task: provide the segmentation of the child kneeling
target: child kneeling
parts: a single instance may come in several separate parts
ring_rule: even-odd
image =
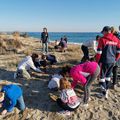
[[[80,100],[78,98],[74,90],[72,89],[71,84],[69,81],[63,78],[61,79],[60,80],[60,87],[61,93],[60,94],[60,98],[59,98],[56,100],[59,107],[60,106],[64,111],[62,112],[68,115],[70,115],[70,111],[73,111],[78,108],[80,104]]]

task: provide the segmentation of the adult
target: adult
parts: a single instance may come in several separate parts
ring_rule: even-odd
[[[63,37],[64,41],[66,41],[67,44],[68,40],[67,36],[65,36]]]
[[[118,72],[118,66],[120,66],[120,58],[115,64],[113,68],[113,89],[115,89],[117,85],[117,81],[118,77],[117,78],[118,74],[117,76]],[[120,41],[120,37],[118,32],[115,27],[111,27],[111,33],[113,33]]]
[[[18,64],[17,71],[14,76],[14,78],[22,77],[23,78],[30,79],[31,78],[30,71],[30,70],[34,70],[36,72],[41,72],[41,73],[43,72],[39,69],[35,67],[34,63],[37,61],[38,61],[39,57],[38,54],[34,53],[30,56],[27,56]]]
[[[10,84],[11,85],[5,85],[2,89],[0,93],[0,108],[4,109],[3,110],[1,114],[4,115],[8,112],[12,112],[14,108],[15,107],[16,107],[22,111],[26,110],[25,109],[25,103],[24,102],[22,90],[19,86]]]
[[[65,52],[65,51],[67,48],[67,44],[65,40],[63,39],[65,38],[61,38],[60,43],[59,41],[58,47],[61,52]]]
[[[85,58],[85,60],[88,59],[89,61],[89,48],[92,48],[96,53],[97,49],[96,51],[97,47],[97,45],[100,38],[100,36],[98,34],[96,37],[96,40],[91,40],[83,43],[81,47],[81,49],[83,53],[83,57],[81,61],[83,61]]]
[[[47,55],[48,51],[48,40],[49,34],[48,36],[47,28],[43,28],[43,32],[41,34],[42,47],[42,48],[43,53],[46,53]]]
[[[119,40],[120,38],[119,34],[116,28],[112,26],[111,29],[111,34],[112,32],[114,36],[115,35]]]
[[[120,43],[118,38],[111,33],[111,28],[109,26],[105,26],[102,31],[101,33],[103,34],[103,37],[100,38],[97,51],[96,57],[96,61],[101,64],[101,67],[100,82],[99,81],[101,89],[100,97],[104,97],[108,98],[108,92],[110,85],[111,79],[111,75],[113,68],[113,67],[116,62],[120,57]]]
[[[88,106],[88,102],[90,95],[90,87],[93,82],[94,82],[98,75],[99,75],[100,71],[99,65],[95,62],[92,62],[89,61],[85,62],[85,63],[74,66],[72,68],[68,66],[67,66],[62,69],[62,73],[64,73],[64,76],[68,77],[72,77],[73,81],[72,84],[72,88],[74,88],[77,84],[78,83],[82,85],[83,87],[84,85],[84,98],[83,103],[84,101],[84,106],[88,107],[86,106]]]

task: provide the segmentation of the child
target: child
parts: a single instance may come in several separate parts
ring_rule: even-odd
[[[48,87],[49,89],[57,91],[60,87],[60,79],[64,77],[60,74],[55,74],[53,75],[52,76],[52,77],[48,84]]]
[[[0,93],[0,108],[3,108],[3,110],[1,114],[4,115],[8,112],[12,112],[14,107],[16,106],[18,108],[23,111],[24,109],[25,111],[25,103],[24,102],[21,88],[19,86],[10,84],[11,85],[5,85],[2,89]]]
[[[66,115],[70,115],[70,111],[73,111],[79,107],[80,103],[80,102],[74,90],[72,89],[71,84],[69,81],[64,78],[63,77],[60,81],[60,87],[61,93],[60,94],[60,98],[57,99],[57,103],[59,107],[60,106],[64,111],[60,112],[64,114],[65,112]]]
[[[38,54],[34,53],[33,52],[32,56],[28,56],[23,59],[18,65],[17,71],[14,75],[14,77],[15,79],[19,77],[29,79],[31,78],[31,76],[29,72],[31,69],[35,71],[35,72],[39,72],[43,73],[41,70],[35,67],[34,62],[38,60],[39,57]]]
[[[50,54],[46,55],[42,54],[41,57],[41,59],[40,59],[34,63],[37,68],[40,68],[38,67],[43,66],[45,69],[49,61],[50,65],[56,64],[54,63],[57,63],[57,60],[55,55]]]
[[[88,106],[87,102],[88,103],[90,91],[90,87],[93,81],[95,81],[95,80],[99,74],[100,73],[100,69],[97,63],[96,62],[92,62],[88,61],[82,64],[77,65],[73,67],[72,68],[68,66],[64,67],[62,71],[64,71],[65,75],[65,76],[69,76],[72,77],[73,81],[72,84],[72,88],[74,88],[77,84],[78,83],[84,86],[84,100],[83,100],[85,105],[83,105],[87,107]]]

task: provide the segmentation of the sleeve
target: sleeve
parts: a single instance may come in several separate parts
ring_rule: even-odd
[[[43,40],[43,33],[41,33],[41,40]]]
[[[73,89],[77,84],[78,82],[82,85],[84,86],[85,85],[87,81],[85,77],[79,73],[79,75],[77,75],[77,76],[73,78],[72,87]]]
[[[99,62],[102,52],[103,47],[103,43],[102,39],[100,39],[98,44],[96,57],[96,62]]]
[[[117,51],[116,60],[117,62],[120,58],[120,41],[119,39],[117,46]]]
[[[32,60],[31,62],[30,60],[29,64],[30,68],[37,72],[42,72],[40,69],[36,68]]]
[[[9,112],[11,112],[16,104],[16,100],[10,100],[10,105],[6,106],[6,108],[5,109]]]

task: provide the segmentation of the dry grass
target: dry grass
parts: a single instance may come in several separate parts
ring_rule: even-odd
[[[15,52],[18,50],[16,49],[21,49],[22,45],[23,46],[22,42],[14,39],[11,39],[7,38],[9,39],[5,38],[7,39],[0,38],[0,54],[4,54],[11,51]]]
[[[70,52],[74,52],[79,51],[80,47],[79,45],[70,45],[72,44],[68,45],[68,47],[67,51]]]

